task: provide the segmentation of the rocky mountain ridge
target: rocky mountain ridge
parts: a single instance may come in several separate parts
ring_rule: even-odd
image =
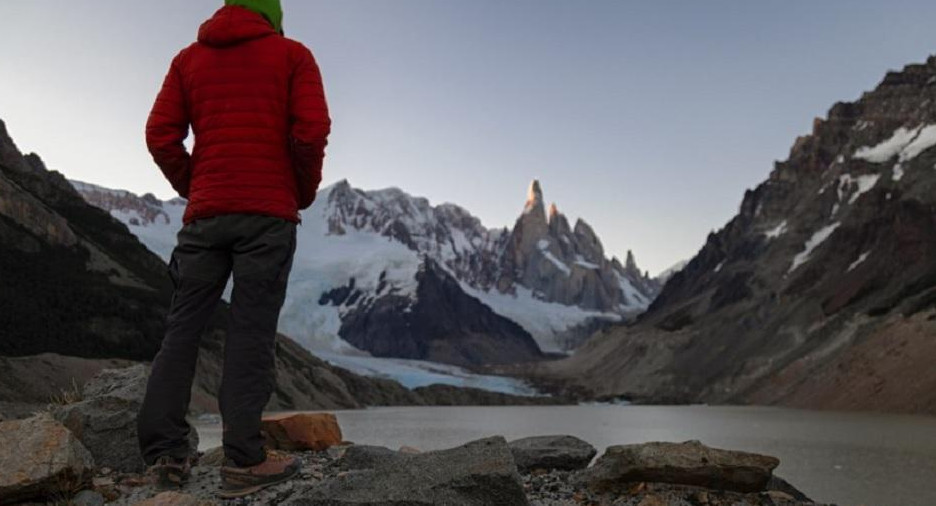
[[[21,155],[0,120],[0,279],[4,280],[0,296],[0,348],[0,416],[20,416],[56,397],[68,394],[74,384],[105,368],[152,360],[163,337],[171,287],[165,262],[141,243],[124,224],[106,212],[87,203],[60,173],[47,170],[37,155]],[[551,403],[556,399],[524,398],[475,389],[433,385],[411,390],[390,379],[364,377],[322,361],[282,334],[277,341],[277,386],[269,409],[317,409],[358,408],[369,405]],[[214,412],[229,306],[220,304],[201,341],[198,380],[193,390],[193,409],[197,412]],[[151,212],[152,221],[159,222],[160,212]],[[527,334],[525,344],[536,348]]]
[[[787,160],[777,163],[766,181],[745,193],[739,212],[724,228],[710,235],[700,252],[666,283],[660,295],[636,324],[600,332],[570,359],[538,368],[541,378],[569,380],[587,396],[621,396],[652,402],[764,403],[807,407],[936,413],[936,376],[929,364],[936,348],[936,149],[936,56],[887,74],[879,86],[856,101],[835,104],[824,119],[815,120],[812,133],[797,139]]]
[[[531,184],[531,200],[513,229],[486,229],[477,218],[455,204],[430,205],[429,201],[394,188],[371,191],[355,189],[345,180],[322,189],[314,205],[303,213],[298,253],[281,319],[281,331],[297,339],[309,349],[343,353],[366,352],[380,356],[437,360],[468,366],[536,360],[545,352],[568,352],[597,328],[641,313],[656,295],[660,284],[638,269],[631,253],[624,264],[614,258],[608,260],[594,231],[581,219],[571,229],[566,218],[553,207],[547,217],[538,181]],[[124,222],[147,246],[166,260],[171,252],[185,202],[179,198],[163,202],[147,194],[139,198],[128,192],[72,181],[86,200]],[[477,299],[481,304],[450,304],[446,307],[429,308],[436,300],[417,297],[429,282],[451,286],[446,293],[461,300]],[[512,351],[498,344],[502,339],[478,339],[485,334],[492,336],[513,334],[518,342],[532,337],[540,351],[532,352],[526,344]],[[455,311],[458,325],[438,326],[441,316]],[[392,338],[385,329],[411,328],[403,337]],[[471,340],[490,353],[471,353],[465,343]],[[425,309],[417,319],[412,310],[418,306]],[[459,328],[473,328],[469,333],[460,333]],[[491,310],[493,317],[478,317]],[[436,342],[433,348],[419,342]]]

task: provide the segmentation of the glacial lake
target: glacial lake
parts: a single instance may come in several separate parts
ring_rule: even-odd
[[[570,434],[588,441],[602,453],[606,446],[654,441],[683,441],[695,438],[710,446],[763,453],[779,457],[782,463],[774,473],[786,479],[816,501],[849,506],[936,506],[936,417],[800,410],[766,407],[702,406],[639,406],[596,404],[572,406],[436,407],[388,407],[335,411],[346,440],[395,448],[405,445],[427,450],[447,448],[490,435],[503,435],[509,440],[533,435]],[[220,427],[217,422],[202,420],[197,424],[202,450],[220,445]]]

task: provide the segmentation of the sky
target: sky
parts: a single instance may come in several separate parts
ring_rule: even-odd
[[[285,34],[310,46],[322,70],[333,123],[322,184],[348,179],[355,188],[374,189],[394,186],[437,203],[452,202],[465,207],[489,227],[511,226],[522,210],[530,181],[540,179],[546,199],[572,220],[583,217],[601,237],[607,254],[622,258],[632,249],[640,267],[654,274],[697,253],[710,231],[721,229],[736,213],[744,192],[766,179],[775,161],[785,159],[796,136],[808,134],[814,117],[824,117],[834,102],[855,100],[878,84],[886,72],[923,59],[936,51],[936,2],[917,0],[652,1],[598,0],[283,0]],[[223,3],[219,0],[98,0],[81,2],[1,0],[0,116],[22,151],[39,153],[49,167],[73,179],[169,198],[175,196],[146,151],[142,128],[172,56],[194,40],[197,27]]]

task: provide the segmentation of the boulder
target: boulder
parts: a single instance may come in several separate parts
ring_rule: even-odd
[[[779,476],[773,475],[765,488],[769,492],[777,492],[782,493],[792,498],[797,501],[806,502],[815,502],[804,493]]]
[[[598,451],[590,444],[576,437],[567,435],[548,435],[523,438],[509,443],[509,448],[520,471],[527,471],[538,468],[545,469],[574,470],[586,468]]]
[[[123,472],[141,472],[145,467],[139,451],[137,435],[137,415],[145,395],[148,371],[142,364],[122,369],[105,369],[85,385],[82,392],[83,399],[78,402],[53,408],[53,415],[74,433],[91,453],[98,465]],[[190,433],[190,444],[193,449],[198,447],[197,432],[193,429]]]
[[[512,456],[503,437],[497,436],[470,442],[464,445],[450,449],[412,454],[389,451],[381,452],[355,446],[348,448],[345,458],[357,454],[357,460],[350,466],[354,468],[308,489],[299,491],[287,500],[286,504],[303,506],[396,504],[412,506],[446,504],[465,506],[526,506],[528,502]],[[362,458],[368,455],[374,458]]]
[[[401,460],[401,455],[408,455],[408,453],[395,451],[385,447],[369,445],[355,445],[346,448],[339,461],[339,467],[343,470],[351,470],[372,469],[383,466],[392,465]]]
[[[67,428],[44,413],[30,419],[0,422],[0,500],[1,505],[33,499],[42,499],[71,494],[89,481],[94,467],[93,457]]]
[[[297,414],[283,414],[264,417],[262,421],[262,430],[265,435],[267,447],[290,451],[303,450],[321,451],[341,443],[342,439],[342,434],[335,415],[330,413],[301,413]]]
[[[654,442],[642,444],[612,446],[588,469],[579,476],[592,491],[601,493],[626,489],[629,484],[640,482],[656,482],[696,486],[714,489],[742,492],[759,492],[765,489],[772,476],[772,472],[779,464],[779,460],[773,457],[751,453],[710,448],[695,440],[681,443]]]

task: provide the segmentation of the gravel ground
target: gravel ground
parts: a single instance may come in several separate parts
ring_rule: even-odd
[[[626,494],[615,496],[599,496],[575,485],[575,471],[545,470],[539,469],[529,473],[521,473],[521,481],[531,506],[782,506],[799,506],[812,503],[799,502],[778,493],[743,494],[689,487],[649,483],[635,484]],[[307,489],[324,480],[338,475],[343,472],[338,466],[344,447],[333,447],[327,451],[294,453],[303,461],[302,471],[296,479],[271,487],[246,498],[221,501],[214,493],[221,488],[218,467],[211,465],[199,465],[193,468],[192,478],[181,491],[202,500],[200,506],[216,505],[231,506],[256,506],[280,503],[299,491]],[[96,488],[110,504],[117,506],[129,506],[157,495],[147,476],[103,474],[95,478]]]

